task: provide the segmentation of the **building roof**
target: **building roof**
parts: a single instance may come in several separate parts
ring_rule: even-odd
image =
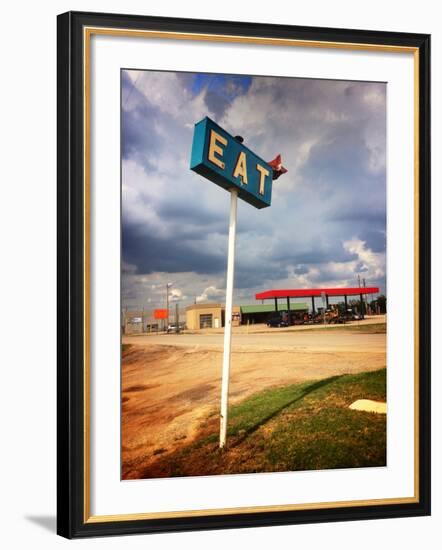
[[[274,290],[270,290],[255,294],[255,298],[258,300],[276,298],[296,297],[300,298],[313,297],[320,297],[323,293],[328,296],[349,296],[373,294],[379,293],[379,287],[349,287],[345,288],[331,288],[309,289],[296,289]]]
[[[274,304],[269,305],[250,305],[240,306],[241,312],[243,314],[261,313],[272,312],[276,312]],[[290,303],[290,311],[305,311],[309,309],[307,303]],[[279,309],[281,310],[284,308],[282,307]]]
[[[222,308],[225,306],[219,303],[212,303],[208,302],[206,303],[201,303],[193,304],[189,306],[186,307],[186,311],[188,311],[198,309],[204,309],[211,308],[213,309],[218,308]]]

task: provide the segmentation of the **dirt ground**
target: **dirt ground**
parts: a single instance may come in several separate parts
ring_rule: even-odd
[[[123,344],[132,344],[124,347],[122,366],[122,479],[136,479],[142,469],[165,453],[169,453],[193,440],[208,418],[218,414],[220,395],[222,352],[222,333],[134,336],[124,337]],[[229,402],[234,403],[266,388],[349,373],[377,370],[386,366],[386,334],[367,334],[338,329],[289,332],[270,331],[266,334],[240,332],[233,334]]]

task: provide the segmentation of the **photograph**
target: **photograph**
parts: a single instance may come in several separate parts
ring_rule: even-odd
[[[387,250],[387,82],[380,82],[121,68],[121,300],[121,480],[387,467]],[[403,295],[403,315],[412,315],[412,300]]]

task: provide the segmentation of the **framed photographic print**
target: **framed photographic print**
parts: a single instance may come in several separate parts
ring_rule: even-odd
[[[71,12],[58,16],[58,533],[67,538],[426,515],[430,514],[430,40],[429,35]]]

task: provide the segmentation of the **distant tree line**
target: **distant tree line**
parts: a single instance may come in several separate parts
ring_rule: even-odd
[[[378,306],[381,314],[385,314],[387,312],[386,301],[386,296],[382,294],[380,295],[379,295],[377,299],[370,302],[370,307],[375,308]]]

